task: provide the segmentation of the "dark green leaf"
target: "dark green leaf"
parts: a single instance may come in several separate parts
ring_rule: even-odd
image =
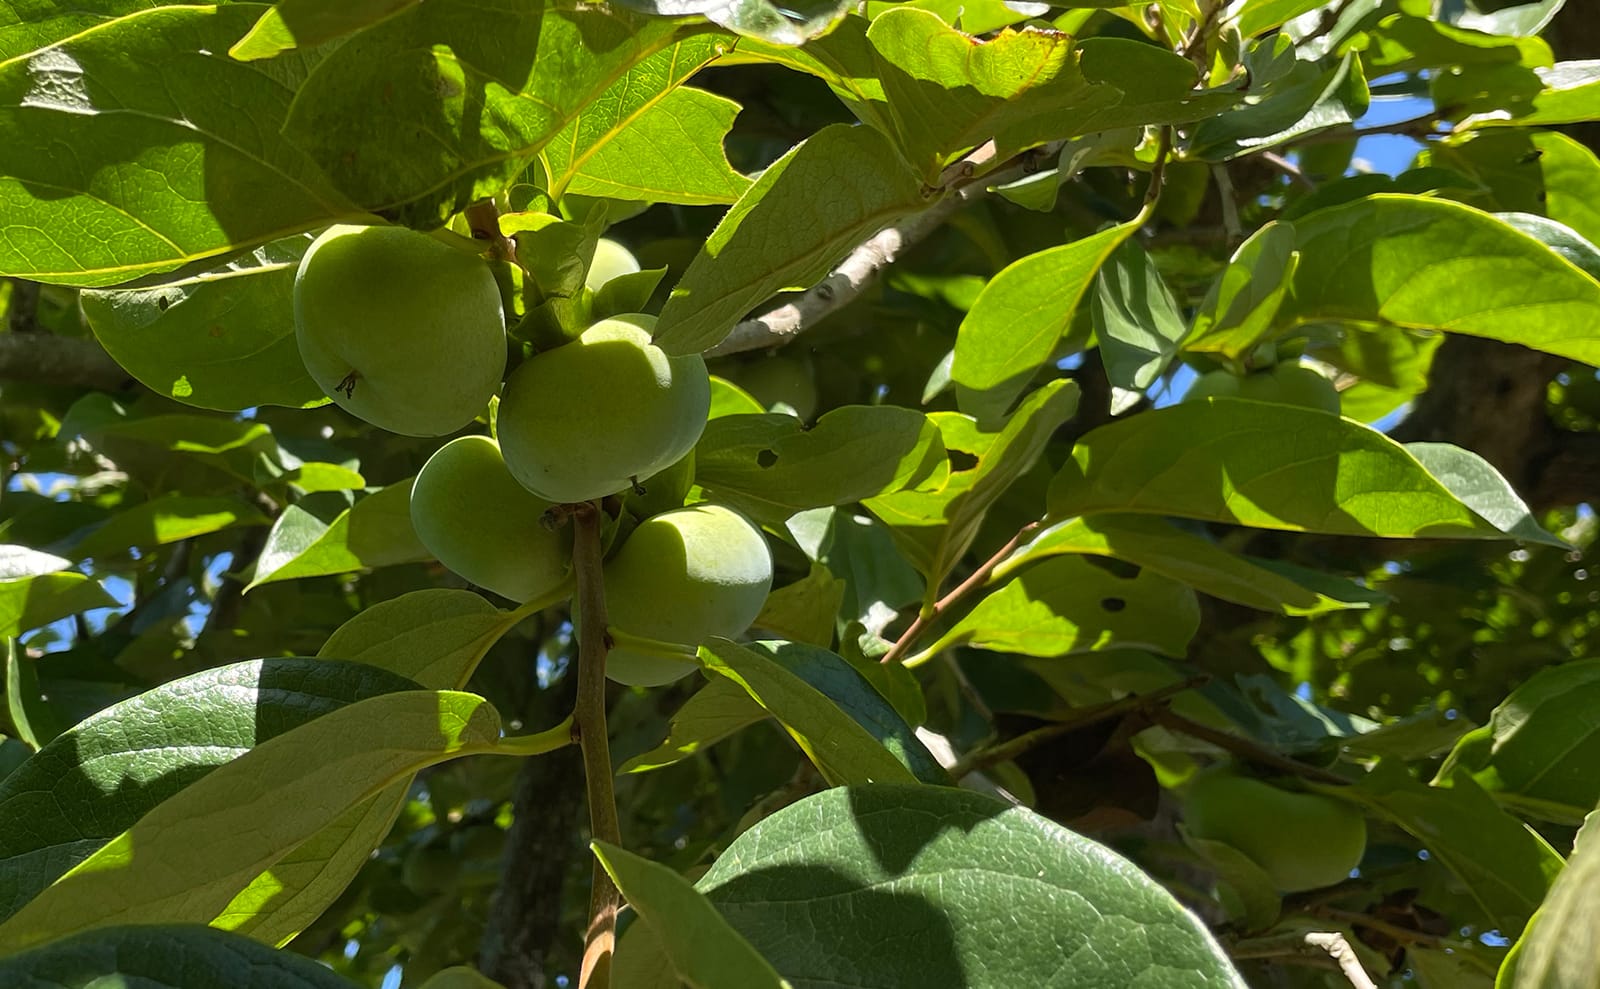
[[[788,985],[747,941],[740,936],[694,886],[671,869],[607,843],[595,841],[593,851],[622,892],[630,907],[654,930],[675,973],[695,989],[783,989]]]
[[[1175,299],[1147,252],[1137,244],[1122,243],[1099,270],[1092,302],[1093,322],[1107,375],[1113,386],[1142,392],[1162,375],[1188,330]]]
[[[944,452],[937,429],[919,411],[893,406],[848,406],[825,413],[811,428],[787,414],[729,415],[710,420],[696,448],[695,479],[712,496],[759,519],[779,524],[800,510],[850,503],[924,482],[943,462]]]
[[[1157,409],[1093,430],[1079,441],[1070,460],[1051,482],[1050,516],[1060,519],[1106,511],[1171,515],[1267,528],[1401,538],[1419,536],[1490,539],[1512,535],[1497,525],[1512,521],[1518,538],[1529,538],[1526,524],[1508,514],[1486,521],[1404,448],[1379,432],[1318,410],[1235,399],[1210,398]],[[1539,541],[1562,544],[1546,533]]]
[[[262,244],[313,226],[360,215],[328,186],[316,167],[278,135],[294,92],[298,68],[278,65],[273,72],[233,61],[223,54],[249,27],[262,8],[243,5],[160,7],[104,23],[53,46],[0,65],[0,191],[10,233],[0,248],[0,271],[42,281],[91,286],[112,285]]]
[[[219,269],[147,289],[82,292],[83,310],[97,338],[117,362],[150,389],[192,406],[235,412],[258,405],[310,406],[325,403],[323,392],[303,366],[296,341],[291,294],[298,263],[310,241],[303,235],[269,243]]]
[[[672,43],[681,27],[669,21],[642,17],[607,5],[566,8],[491,0],[428,0],[352,37],[320,63],[299,91],[284,126],[285,133],[316,160],[339,187],[363,206],[395,215],[414,226],[435,226],[468,203],[499,193],[568,122],[637,63]]]
[[[1244,985],[1204,927],[1167,892],[1120,856],[1027,810],[978,794],[940,787],[876,785],[830,789],[784,809],[741,835],[696,885],[734,928],[798,989],[818,989],[845,984],[863,989],[959,989],[975,985],[1049,985],[1070,972],[1071,984],[1119,989],[1222,989]],[[1019,936],[1023,930],[1049,933]]]
[[[1185,351],[1216,352],[1236,360],[1248,353],[1271,331],[1273,321],[1287,294],[1299,259],[1294,251],[1295,231],[1288,223],[1272,222],[1260,228],[1241,245],[1214,282],[1194,318],[1193,334],[1182,344]]]
[[[0,981],[10,989],[109,989],[114,986],[144,989],[354,989],[354,985],[318,962],[295,952],[278,950],[240,936],[202,926],[142,925],[106,928],[80,934],[0,961]]]
[[[753,625],[773,632],[787,640],[806,643],[826,648],[832,644],[842,602],[847,589],[846,582],[834,576],[826,566],[814,562],[805,578],[775,590],[769,596]]]
[[[1246,106],[1205,120],[1195,126],[1188,154],[1212,161],[1221,161],[1269,148],[1319,130],[1351,124],[1366,112],[1370,97],[1360,58],[1352,52],[1327,69],[1312,61],[1297,60],[1289,74],[1263,87],[1260,99]],[[1273,39],[1260,44],[1274,45]]]
[[[869,236],[926,203],[922,183],[908,171],[883,134],[868,128],[834,125],[822,129],[766,169],[725,216],[685,272],[662,311],[656,330],[656,343],[670,354],[698,353],[720,342],[741,318],[778,291],[819,282],[834,264]],[[795,223],[796,215],[810,218],[807,223]]]
[[[308,659],[269,659],[236,664],[177,679],[103,711],[61,734],[0,784],[0,920],[11,916],[35,895],[135,823],[158,804],[258,744],[360,699],[417,687],[412,681],[370,666]]]

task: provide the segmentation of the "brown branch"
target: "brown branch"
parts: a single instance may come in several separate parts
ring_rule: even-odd
[[[1011,539],[960,584],[936,602],[930,610],[919,614],[913,622],[894,643],[891,648],[880,660],[884,664],[899,662],[914,643],[917,637],[949,608],[984,583],[991,572],[1019,546],[1023,540],[1038,528],[1039,523],[1035,522],[1022,527]]]
[[[41,329],[37,324],[37,313],[42,288],[38,283],[18,278],[10,278],[11,289],[7,304],[7,322],[11,333],[28,333],[37,332]]]
[[[1355,951],[1342,934],[1337,932],[1310,932],[1304,935],[1304,941],[1308,946],[1322,949],[1338,964],[1341,971],[1354,989],[1376,989],[1375,984],[1364,970]]]
[[[570,506],[575,532],[573,553],[579,623],[578,640],[577,694],[573,728],[582,749],[592,839],[621,845],[620,827],[613,788],[613,773],[606,721],[606,680],[605,675],[607,614],[602,572],[601,512],[596,502]],[[621,903],[620,892],[597,859],[594,863],[589,917],[578,989],[608,989],[617,918]]]
[[[1311,915],[1355,927],[1360,927],[1386,935],[1398,942],[1437,949],[1446,947],[1446,941],[1434,935],[1388,922],[1364,913],[1317,905],[1306,910]]]
[[[1317,958],[1329,957],[1354,989],[1376,989],[1375,984],[1367,974],[1353,948],[1340,932],[1313,932],[1301,934],[1287,934],[1238,942],[1229,949],[1229,956],[1236,959],[1290,959],[1314,953]]]
[[[72,338],[36,330],[19,332],[13,322],[11,333],[0,334],[0,379],[58,385],[112,392],[122,391],[136,383],[93,338]]]
[[[1150,720],[1160,726],[1210,743],[1244,760],[1267,766],[1314,781],[1347,786],[1351,781],[1338,775],[1280,754],[1248,739],[1215,729],[1163,708],[1150,711]]]

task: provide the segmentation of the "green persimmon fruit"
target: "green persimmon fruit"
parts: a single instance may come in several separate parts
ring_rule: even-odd
[[[762,533],[741,515],[720,505],[696,505],[655,516],[640,523],[603,571],[610,626],[631,635],[680,645],[691,651],[708,636],[736,636],[744,633],[759,613],[772,587],[772,557]],[[696,664],[621,646],[609,652],[605,671],[614,681],[637,686],[654,686],[672,682],[696,670]]]
[[[792,413],[802,420],[810,421],[817,412],[818,392],[811,369],[805,361],[787,356],[769,356],[740,366],[729,374],[731,379],[769,410],[784,410]]]
[[[456,966],[435,972],[419,989],[506,989],[503,985],[481,974],[475,969],[465,966]]]
[[[1338,393],[1330,381],[1310,368],[1294,363],[1285,363],[1274,366],[1271,370],[1253,373],[1240,380],[1238,397],[1320,410],[1336,414],[1340,411]]]
[[[445,435],[463,427],[482,411],[498,387],[506,365],[506,334],[499,290],[488,263],[429,236],[403,227],[336,225],[315,239],[300,263],[293,289],[297,344],[305,366],[318,385],[344,410],[388,431],[411,436]]]
[[[615,241],[602,237],[597,243],[595,253],[586,274],[585,285],[593,292],[598,292],[606,283],[619,276],[638,272],[642,270],[640,264],[631,252]]]
[[[444,445],[427,461],[415,480],[410,502],[411,521],[420,541],[440,562],[467,581],[519,602],[545,596],[567,584],[571,571],[571,526],[551,530],[540,521],[552,504],[530,492],[511,475],[494,440],[483,436],[463,436]]]
[[[1199,376],[1184,395],[1182,401],[1198,401],[1210,397],[1227,398],[1232,397],[1240,397],[1240,378],[1229,371],[1218,369]]]
[[[505,461],[513,476],[532,492],[555,503],[583,502],[615,493],[676,463],[694,447],[704,429],[710,407],[710,384],[704,361],[698,354],[671,357],[650,342],[655,317],[633,313],[597,322],[572,342],[529,358],[508,380],[497,417],[498,438]]]
[[[1359,865],[1366,849],[1367,829],[1362,812],[1350,804],[1320,794],[1292,792],[1224,770],[1203,771],[1190,783],[1184,799],[1184,823],[1189,833],[1197,838],[1222,842],[1236,848],[1262,868],[1282,892],[1295,892],[1326,887],[1342,881]]]

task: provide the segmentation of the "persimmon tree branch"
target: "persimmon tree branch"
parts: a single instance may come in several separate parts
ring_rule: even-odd
[[[608,649],[606,636],[607,614],[602,572],[601,510],[597,502],[570,505],[572,523],[575,527],[573,553],[577,603],[579,608],[577,690],[574,714],[574,731],[582,751],[592,839],[621,845],[620,826],[615,801],[606,716],[605,662]],[[597,859],[593,863],[590,908],[578,989],[607,989],[615,943],[616,918],[621,904],[620,892]]]
[[[0,380],[26,381],[113,392],[120,391],[134,384],[134,380],[93,338],[73,338],[33,329],[19,332],[14,324],[10,333],[0,334]]]
[[[935,602],[931,608],[921,612],[879,661],[884,664],[899,662],[921,634],[950,608],[986,582],[990,573],[1003,561],[1013,553],[1021,543],[1040,526],[1036,521],[1023,527],[1005,544],[956,587]]]
[[[1341,973],[1354,989],[1376,989],[1376,985],[1364,969],[1355,951],[1342,933],[1313,931],[1302,934],[1287,934],[1238,942],[1229,951],[1230,956],[1237,959],[1265,959],[1289,957],[1311,953],[1324,954],[1333,961]]]

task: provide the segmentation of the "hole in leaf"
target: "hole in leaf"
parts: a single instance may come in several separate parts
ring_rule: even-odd
[[[167,297],[163,296],[158,298],[157,302],[159,310],[163,312],[167,311],[171,304],[170,300]]]
[[[764,449],[757,454],[756,461],[759,467],[764,469],[769,468],[775,465],[778,459],[777,453],[771,449]]]
[[[1109,612],[1115,613],[1125,610],[1127,604],[1124,599],[1116,597],[1109,597],[1101,600],[1100,604],[1103,609]]]
[[[980,461],[976,455],[968,452],[956,449],[948,449],[947,458],[951,471],[958,473],[968,471],[977,467]]]

